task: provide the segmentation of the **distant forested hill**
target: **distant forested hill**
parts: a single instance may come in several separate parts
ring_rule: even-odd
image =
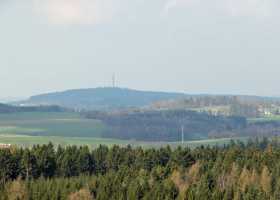
[[[261,117],[275,115],[280,115],[280,99],[276,98],[252,96],[238,95],[192,95],[181,93],[155,92],[147,91],[143,91],[121,88],[114,88],[107,87],[103,88],[79,89],[38,95],[30,97],[28,100],[20,102],[17,104],[34,105],[56,105],[68,108],[80,110],[101,110],[106,111],[131,108],[142,108],[144,107],[149,110],[192,110],[202,112],[206,112],[214,115],[237,116],[242,116],[250,118]]]
[[[132,90],[131,89],[113,88],[94,88],[92,89],[83,89],[71,90],[60,92],[45,94],[34,96],[22,103],[34,105],[58,105],[63,107],[79,109],[94,110],[100,110],[113,109],[135,107],[140,107],[145,106],[157,101],[166,100],[172,99],[185,96],[181,93],[152,92]]]

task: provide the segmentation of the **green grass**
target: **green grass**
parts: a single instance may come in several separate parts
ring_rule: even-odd
[[[275,116],[264,117],[256,118],[252,118],[248,119],[249,124],[250,123],[265,122],[276,121],[280,121],[280,115],[273,115]]]
[[[207,107],[204,107],[194,108],[190,110],[197,111],[201,111],[210,112],[219,113],[217,112],[225,113],[229,113],[230,111],[230,106],[211,106]]]
[[[10,144],[22,147],[31,147],[31,146],[39,144],[40,145],[44,144],[48,144],[50,142],[54,144],[56,146],[60,145],[64,146],[73,145],[81,146],[86,145],[91,147],[94,148],[102,144],[109,146],[111,146],[115,144],[121,145],[125,145],[127,144],[125,141],[113,139],[108,139],[89,137],[72,137],[50,136],[38,136],[16,135],[0,135],[0,143],[5,144]]]
[[[46,144],[52,142],[55,146],[60,145],[64,146],[73,145],[81,146],[86,145],[92,148],[97,148],[100,144],[110,146],[116,145],[125,146],[129,144],[134,147],[140,146],[144,148],[158,148],[169,145],[173,148],[180,146],[186,146],[192,148],[203,145],[206,146],[211,146],[228,144],[231,140],[231,138],[219,139],[212,139],[193,141],[187,141],[182,144],[181,142],[149,142],[133,141],[113,139],[98,138],[90,137],[71,137],[49,136],[36,136],[14,135],[0,135],[0,143],[16,145],[22,147],[30,147],[37,144]],[[248,139],[246,138],[234,138],[233,140],[238,141],[236,140],[245,141]]]
[[[5,120],[3,121],[10,120],[30,120],[47,119],[55,119],[60,118],[75,119],[80,118],[78,113],[70,112],[22,112],[20,113],[10,113],[0,114],[0,121]]]
[[[101,122],[95,120],[80,118],[79,114],[73,113],[13,113],[11,114],[0,114],[0,134],[10,135],[13,134],[19,135],[46,136],[57,136],[80,137],[99,137],[104,129],[105,128]]]

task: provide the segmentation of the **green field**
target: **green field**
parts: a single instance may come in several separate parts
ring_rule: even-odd
[[[80,137],[100,137],[104,127],[101,122],[95,120],[82,118],[79,114],[75,113],[29,113],[18,113],[4,114],[0,114],[0,135],[10,135],[15,134],[15,135],[48,136],[57,136]]]
[[[75,145],[79,146],[86,145],[91,147],[94,148],[101,144],[107,145],[110,146],[114,144],[123,145],[127,144],[125,141],[113,139],[98,138],[90,137],[72,137],[52,136],[37,136],[17,135],[0,135],[0,143],[16,145],[16,146],[25,147],[30,147],[37,144],[42,145],[42,144],[46,144],[50,142],[54,144],[55,146],[62,145],[62,146]]]
[[[224,115],[228,115],[230,112],[230,106],[211,106],[207,107],[202,107],[190,109],[191,110],[199,112],[204,112],[216,114],[219,113]]]
[[[263,122],[278,121],[280,121],[280,115],[275,115],[273,116],[264,117],[258,118],[252,118],[248,119],[248,122],[252,123]]]
[[[210,146],[221,145],[228,144],[232,140],[231,138],[217,139],[200,140],[194,141],[187,141],[182,144],[181,142],[150,142],[130,141],[126,140],[108,139],[103,138],[85,137],[72,137],[50,136],[37,136],[15,135],[0,135],[0,143],[16,145],[22,147],[30,147],[37,144],[46,144],[52,142],[55,146],[60,145],[65,146],[72,145],[76,145],[80,146],[85,145],[89,146],[91,148],[95,148],[102,144],[103,145],[111,146],[115,145],[125,146],[129,144],[134,147],[140,146],[146,148],[155,147],[153,148],[158,148],[169,145],[173,148],[179,146],[187,146],[192,148],[203,145],[205,146],[209,145]],[[245,142],[247,138],[234,138],[233,140],[237,141],[237,140]]]

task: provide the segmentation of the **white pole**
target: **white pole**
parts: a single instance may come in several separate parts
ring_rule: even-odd
[[[112,85],[114,89],[115,87],[115,74],[113,74],[112,79]]]
[[[181,128],[181,132],[182,144],[184,144],[184,126],[182,124]]]

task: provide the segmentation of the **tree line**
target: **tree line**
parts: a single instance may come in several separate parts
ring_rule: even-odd
[[[30,199],[35,200],[60,199],[64,200],[89,199],[105,200],[110,199],[138,199],[155,200],[159,199],[198,200],[202,199],[229,200],[233,199],[247,200],[280,199],[280,141],[276,138],[270,141],[267,139],[251,141],[245,144],[241,142],[232,142],[228,145],[221,147],[215,147],[203,146],[193,149],[179,147],[175,149],[168,147],[156,149],[148,149],[114,146],[110,148],[101,146],[91,151],[87,146],[80,147],[74,146],[54,148],[52,144],[34,147],[30,149],[13,148],[0,150],[0,200],[7,200],[12,199],[25,200]]]
[[[14,106],[0,103],[0,113],[11,113],[28,112],[64,112],[68,110],[59,106],[54,105],[44,106]]]
[[[237,130],[246,128],[247,122],[245,117],[231,116],[228,117],[224,116],[215,116],[204,113],[182,110],[168,110],[166,111],[144,111],[107,113],[103,112],[87,112],[83,114],[86,118],[98,119],[102,121],[107,127],[102,134],[102,137],[146,141],[177,141],[181,140],[181,127],[184,126],[184,130],[185,138],[189,140],[205,138],[208,138],[210,132],[214,132],[220,134],[231,132],[241,132]]]
[[[245,96],[235,96],[227,95],[229,96],[220,95],[216,96],[202,95],[196,96],[190,96],[178,99],[166,101],[162,101],[156,102],[151,105],[151,108],[158,109],[193,109],[204,110],[212,114],[212,108],[218,108],[213,112],[217,115],[237,116],[241,116],[253,118],[258,117],[263,117],[265,114],[265,112],[270,112],[271,114],[278,115],[280,111],[280,103],[279,99],[267,98],[263,97]]]

